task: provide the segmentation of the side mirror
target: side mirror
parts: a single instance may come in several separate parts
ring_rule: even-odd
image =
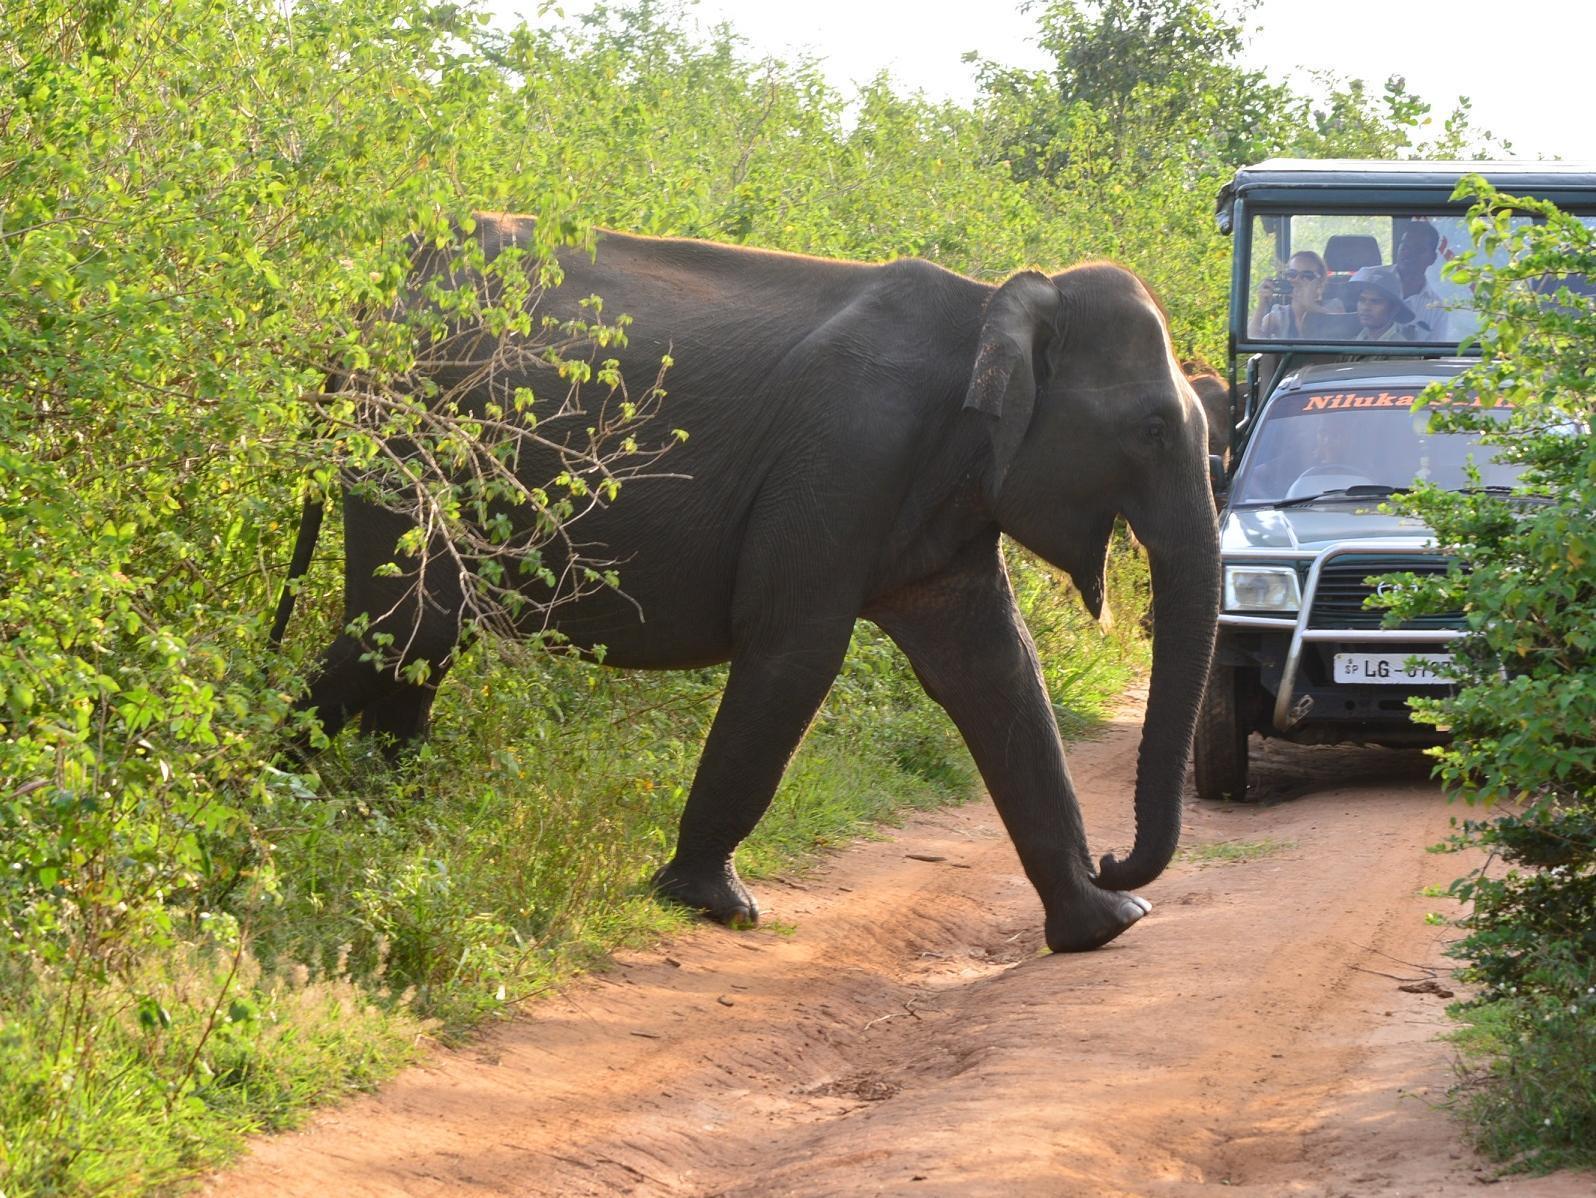
[[[1228,491],[1228,483],[1223,456],[1218,454],[1209,454],[1208,459],[1208,469],[1210,485],[1215,499],[1216,507],[1222,508]]]

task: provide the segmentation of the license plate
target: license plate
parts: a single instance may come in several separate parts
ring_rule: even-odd
[[[1446,684],[1451,680],[1441,677],[1440,668],[1451,663],[1451,654],[1404,654],[1336,653],[1333,660],[1334,680],[1338,683],[1407,685]]]

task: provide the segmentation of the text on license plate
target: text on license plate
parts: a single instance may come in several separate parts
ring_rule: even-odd
[[[1451,654],[1411,654],[1335,653],[1333,661],[1334,681],[1338,683],[1423,685],[1449,682],[1439,673],[1439,668],[1451,662]]]

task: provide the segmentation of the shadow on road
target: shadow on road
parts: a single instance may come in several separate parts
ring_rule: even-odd
[[[1439,787],[1430,777],[1434,761],[1421,750],[1342,745],[1308,746],[1254,737],[1250,743],[1251,759],[1248,801],[1254,805],[1275,805],[1334,790],[1374,787],[1385,789],[1407,787],[1428,792],[1428,797],[1439,796]]]

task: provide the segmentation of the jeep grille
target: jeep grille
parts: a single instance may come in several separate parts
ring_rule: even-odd
[[[1433,555],[1345,554],[1329,559],[1321,569],[1308,624],[1309,628],[1379,629],[1385,613],[1381,608],[1366,609],[1363,602],[1376,589],[1365,581],[1369,576],[1398,572],[1409,572],[1422,576],[1443,575],[1447,569],[1446,559]],[[1455,612],[1421,617],[1401,624],[1403,629],[1444,629],[1460,626],[1463,614]]]

